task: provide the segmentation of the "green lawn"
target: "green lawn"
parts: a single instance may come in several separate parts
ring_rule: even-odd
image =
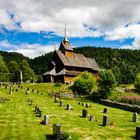
[[[52,123],[60,123],[62,127],[62,131],[68,132],[71,136],[72,140],[87,140],[125,140],[134,139],[136,126],[140,125],[139,121],[138,123],[131,122],[132,112],[129,112],[113,108],[108,107],[109,112],[108,113],[109,120],[109,124],[106,128],[102,126],[102,118],[104,114],[102,113],[105,106],[89,102],[92,108],[88,108],[88,113],[94,115],[97,121],[90,122],[88,118],[81,118],[82,113],[82,109],[87,109],[79,104],[78,106],[78,101],[73,99],[74,100],[62,99],[65,105],[68,103],[73,106],[74,110],[67,111],[63,107],[59,107],[59,100],[57,104],[53,102],[53,98],[48,96],[48,91],[55,90],[53,85],[49,84],[30,84],[22,86],[26,88],[26,89],[21,89],[15,84],[14,89],[18,88],[19,92],[18,93],[14,91],[12,95],[9,95],[9,88],[7,89],[3,86],[0,90],[0,97],[5,97],[9,100],[4,103],[0,103],[0,140],[44,140],[49,139],[49,136],[52,135]],[[44,119],[35,115],[34,108],[35,105],[39,106],[43,113],[44,114],[49,116],[49,125],[46,126],[39,123]],[[27,87],[33,88],[37,90],[38,89],[40,90],[39,94],[35,91],[33,94],[32,91],[29,95],[25,95],[26,92]],[[27,101],[28,98],[31,98],[33,101],[33,105],[29,105]],[[42,96],[40,93],[44,93]]]

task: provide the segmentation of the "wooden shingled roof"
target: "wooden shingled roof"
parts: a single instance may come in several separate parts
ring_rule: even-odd
[[[57,50],[56,52],[62,62],[65,66],[69,66],[76,67],[87,68],[97,71],[99,70],[99,67],[95,60],[91,58],[88,58],[81,54],[75,53],[74,52],[72,57],[65,56],[60,50]]]

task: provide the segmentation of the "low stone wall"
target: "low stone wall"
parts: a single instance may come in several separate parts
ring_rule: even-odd
[[[109,100],[100,99],[99,103],[103,105],[104,105],[116,108],[122,109],[127,111],[136,112],[140,114],[140,106],[136,105],[132,105],[118,102]]]

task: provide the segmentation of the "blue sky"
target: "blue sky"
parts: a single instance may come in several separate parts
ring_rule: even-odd
[[[94,0],[86,0],[88,1],[80,0],[73,0],[67,1],[63,0],[59,1],[53,0],[42,0],[38,1],[32,0],[23,0],[25,1],[17,0],[6,0],[4,1],[0,0],[1,5],[0,6],[0,50],[5,51],[22,53],[24,55],[33,58],[44,54],[54,50],[54,48],[59,48],[59,43],[63,40],[65,23],[67,26],[67,37],[69,38],[70,42],[73,47],[90,46],[108,47],[113,48],[136,49],[140,49],[140,1],[136,0],[118,0],[117,4],[114,0],[106,0],[102,1]]]

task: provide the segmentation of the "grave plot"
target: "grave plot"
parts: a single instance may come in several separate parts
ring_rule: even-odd
[[[35,86],[30,88],[31,93],[26,95],[27,88],[22,84],[23,89],[17,85],[13,85],[13,89],[18,89],[18,92],[12,90],[12,94],[13,95],[9,94],[10,88],[9,86],[6,90],[4,86],[0,88],[0,97],[5,97],[10,100],[4,103],[0,104],[0,139],[4,140],[7,139],[24,139],[22,140],[31,139],[37,139],[42,140],[49,139],[53,134],[57,134],[55,130],[53,132],[53,124],[60,124],[62,132],[67,133],[73,138],[81,140],[91,139],[92,140],[97,139],[102,140],[106,139],[107,140],[112,140],[116,139],[129,140],[133,139],[136,134],[139,138],[139,122],[138,118],[139,114],[125,111],[118,109],[112,108],[90,102],[82,102],[78,103],[78,101],[74,99],[73,100],[61,99],[57,99],[57,102],[55,102],[53,97],[48,96],[48,93],[41,91],[41,88],[35,87]],[[41,113],[37,111],[37,106],[41,111]],[[72,106],[73,110],[69,109],[70,106]],[[31,92],[34,88],[35,92]],[[38,90],[41,92],[39,93],[36,92]],[[39,94],[43,92],[43,95]],[[137,131],[135,130],[137,126]],[[88,104],[88,107],[85,105]]]

